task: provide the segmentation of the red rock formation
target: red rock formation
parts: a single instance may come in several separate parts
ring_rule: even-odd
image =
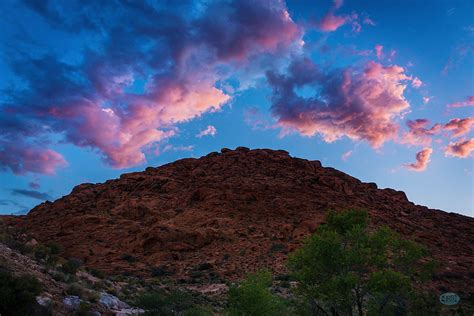
[[[323,220],[327,209],[341,210],[351,208],[368,210],[374,225],[384,224],[427,246],[441,265],[440,271],[431,285],[441,291],[452,291],[460,293],[473,293],[474,218],[430,209],[410,203],[403,192],[387,189],[378,189],[375,183],[366,183],[334,169],[322,167],[320,162],[290,157],[287,152],[263,149],[255,150],[240,147],[235,150],[223,149],[220,153],[214,152],[198,159],[184,159],[156,168],[148,168],[143,172],[130,173],[101,184],[80,184],[70,194],[52,203],[47,202],[35,207],[28,215],[10,221],[16,225],[25,229],[41,242],[54,241],[63,245],[69,256],[82,258],[86,265],[109,273],[128,272],[146,275],[152,266],[159,266],[162,273],[174,274],[176,278],[188,278],[194,271],[203,270],[206,277],[235,279],[250,271],[263,267],[271,267],[277,272],[283,272],[287,253],[298,247],[303,239],[312,233]],[[124,254],[132,256],[137,260],[124,260]]]

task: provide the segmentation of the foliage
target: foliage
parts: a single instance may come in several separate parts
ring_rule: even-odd
[[[178,290],[167,292],[163,290],[156,291],[150,292],[145,293],[138,297],[134,304],[142,308],[146,311],[145,315],[172,315],[185,313],[187,311],[194,308],[194,304],[193,297],[189,293],[182,291]]]
[[[284,315],[286,314],[286,307],[282,299],[272,293],[269,289],[272,283],[272,274],[268,271],[263,271],[253,274],[249,274],[245,280],[241,282],[239,286],[231,287],[229,291],[229,315],[263,316]]]
[[[40,244],[34,247],[34,255],[36,259],[36,260],[43,261],[47,264],[45,265],[53,266],[56,264],[59,258],[59,255],[62,250],[61,246],[57,244],[53,243],[49,243],[45,245]]]
[[[62,269],[64,272],[70,274],[75,275],[78,270],[81,266],[82,265],[82,261],[80,259],[74,258],[70,258],[67,262],[63,264]]]
[[[40,294],[41,286],[39,282],[35,277],[26,275],[17,277],[6,271],[0,271],[0,315],[6,316],[13,315],[25,315],[32,309],[36,302],[36,296]]]
[[[83,296],[83,292],[84,290],[82,286],[78,283],[73,283],[69,285],[66,291],[67,294],[70,295],[81,297]]]
[[[428,270],[434,265],[422,263],[422,259],[428,255],[425,249],[411,241],[402,239],[396,233],[385,227],[371,231],[368,226],[368,214],[362,211],[348,211],[340,213],[330,212],[326,219],[326,225],[322,225],[312,237],[305,242],[304,246],[290,255],[289,266],[299,283],[297,294],[301,302],[302,313],[309,315],[397,315],[406,314],[420,299],[416,289],[423,278],[430,274]]]

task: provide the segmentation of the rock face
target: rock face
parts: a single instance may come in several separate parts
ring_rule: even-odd
[[[353,208],[369,210],[373,225],[384,224],[427,246],[442,267],[432,285],[440,291],[452,291],[460,293],[473,293],[474,218],[431,209],[411,203],[403,192],[390,189],[378,189],[375,183],[364,183],[335,169],[322,167],[320,162],[290,157],[287,152],[263,149],[251,150],[240,147],[235,150],[223,149],[221,153],[214,152],[198,159],[188,158],[156,168],[148,168],[143,172],[130,173],[101,184],[80,184],[70,194],[52,203],[46,202],[32,209],[28,215],[9,219],[10,223],[26,230],[40,242],[54,241],[63,245],[69,256],[81,258],[87,266],[111,273],[149,274],[152,270],[181,279],[203,278],[211,283],[218,283],[219,278],[238,279],[248,272],[263,267],[272,267],[276,273],[284,273],[287,254],[294,249],[323,222],[326,211]]]

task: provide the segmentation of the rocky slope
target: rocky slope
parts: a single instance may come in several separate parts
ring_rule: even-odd
[[[272,267],[276,273],[284,273],[287,254],[294,249],[323,222],[325,212],[329,209],[339,210],[354,208],[369,210],[373,225],[385,224],[428,247],[441,266],[431,286],[440,292],[449,291],[460,293],[464,296],[474,293],[474,243],[474,218],[430,209],[410,203],[403,192],[390,189],[378,189],[375,183],[365,183],[332,168],[322,167],[320,162],[290,157],[287,152],[264,149],[251,150],[240,147],[235,150],[222,149],[220,153],[214,152],[198,159],[190,158],[140,172],[125,174],[118,179],[99,184],[83,184],[75,187],[70,194],[52,203],[46,202],[36,207],[26,216],[4,218],[7,223],[23,230],[41,242],[53,241],[61,244],[69,256],[81,258],[87,266],[109,273],[149,274],[152,268],[156,275],[171,275],[182,282],[192,282],[197,279],[201,282],[218,283],[223,279],[233,280],[261,267]]]

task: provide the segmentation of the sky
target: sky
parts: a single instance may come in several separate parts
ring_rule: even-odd
[[[474,2],[470,1],[384,1],[282,1],[258,0],[180,1],[6,0],[0,2],[0,127],[0,214],[24,213],[39,203],[66,195],[78,184],[103,182],[127,172],[139,171],[187,157],[198,157],[225,147],[238,147],[285,149],[293,156],[319,161],[365,181],[405,191],[410,201],[432,208],[474,216],[473,139],[474,113]]]

